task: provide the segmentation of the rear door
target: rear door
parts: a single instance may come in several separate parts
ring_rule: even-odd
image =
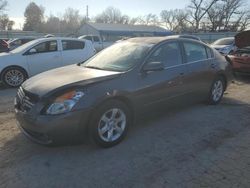
[[[184,79],[186,90],[187,90],[194,94],[202,94],[203,96],[209,91],[211,83],[213,80],[214,74],[212,70],[213,69],[215,68],[216,64],[213,64],[214,58],[213,60],[213,55],[210,49],[206,46],[199,43],[187,41],[185,41],[184,43],[183,41],[183,46],[185,57],[185,61],[187,68],[187,73],[185,76],[185,81]]]
[[[148,72],[147,73],[141,72],[139,78],[139,88],[137,98],[138,96],[138,102],[141,103],[140,106],[145,106],[156,105],[167,101],[180,96],[186,92],[182,88],[182,78],[185,74],[186,71],[185,66],[183,63],[182,56],[179,43],[177,41],[168,42],[163,44],[153,51],[153,52],[148,59],[146,63],[155,62],[160,62],[164,63],[164,70]]]
[[[61,55],[60,51],[58,51],[58,44],[57,40],[52,40],[50,41],[42,42],[33,47],[27,51],[24,55],[26,56],[28,65],[30,70],[31,75],[33,75],[52,69],[62,66]]]
[[[63,66],[80,63],[86,60],[89,56],[88,54],[89,52],[86,46],[84,41],[70,40],[62,40],[62,62]]]

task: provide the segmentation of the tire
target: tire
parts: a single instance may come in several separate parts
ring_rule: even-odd
[[[211,105],[216,105],[222,100],[226,85],[225,80],[223,77],[220,76],[218,77],[214,80],[209,92],[209,96],[208,103]]]
[[[121,142],[127,134],[128,128],[131,122],[131,115],[128,107],[122,102],[118,100],[110,100],[101,105],[92,116],[89,126],[89,132],[91,141],[92,140],[98,145],[105,148],[114,146]]]
[[[2,82],[7,86],[10,87],[19,87],[27,78],[27,73],[22,69],[18,67],[10,67],[6,69],[5,69],[2,74],[1,77]]]

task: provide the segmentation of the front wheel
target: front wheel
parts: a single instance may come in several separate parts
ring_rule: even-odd
[[[92,120],[89,125],[90,135],[97,145],[104,147],[111,147],[121,142],[125,136],[127,132],[131,119],[130,112],[128,108],[124,103],[117,100],[112,100],[105,103],[99,107],[94,115],[93,114]]]
[[[209,94],[209,101],[208,99],[209,104],[214,105],[218,104],[221,100],[223,96],[225,89],[225,80],[221,77],[219,77],[215,79],[211,87]]]

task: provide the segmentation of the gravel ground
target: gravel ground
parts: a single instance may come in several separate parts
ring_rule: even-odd
[[[12,89],[0,90],[0,187],[22,188],[30,187],[34,188],[39,187],[124,187],[179,187],[221,187],[250,187],[250,94],[250,78],[243,77],[230,86],[221,104],[217,106],[209,106],[202,104],[197,104],[161,114],[154,117],[142,118],[130,131],[127,138],[120,144],[115,147],[107,149],[101,149],[89,144],[49,148],[34,144],[25,138],[16,127],[12,105],[16,90]]]

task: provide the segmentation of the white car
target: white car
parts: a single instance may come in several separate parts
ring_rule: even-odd
[[[99,36],[89,35],[84,35],[77,38],[79,39],[83,39],[87,40],[92,41],[93,44],[95,49],[96,49],[97,53],[98,52],[102,50],[107,47],[111,46],[111,45],[115,43],[111,41],[103,41]]]
[[[87,40],[82,40],[70,38],[62,38],[55,37],[51,38],[43,38],[34,40],[27,43],[13,50],[8,53],[0,53],[0,77],[2,82],[7,85],[13,87],[19,86],[28,78],[45,71],[56,68],[72,64],[80,63],[88,59],[95,54],[95,50],[92,43]]]
[[[236,50],[235,41],[234,37],[228,37],[226,38],[222,38],[217,40],[211,44],[211,48],[212,47],[222,54],[222,55],[226,55],[230,54]]]

